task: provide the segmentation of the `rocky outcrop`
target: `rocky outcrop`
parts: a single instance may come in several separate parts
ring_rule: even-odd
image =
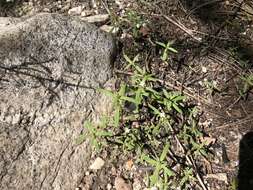
[[[18,189],[22,190],[27,189],[70,190],[75,188],[83,177],[88,164],[90,153],[89,146],[85,143],[78,145],[75,140],[83,130],[83,123],[92,113],[94,107],[104,106],[98,104],[100,98],[95,89],[102,87],[111,77],[112,60],[115,53],[115,47],[114,40],[108,35],[100,31],[94,26],[76,19],[62,16],[57,14],[44,14],[46,13],[27,18],[5,20],[0,27],[0,189],[5,190]]]

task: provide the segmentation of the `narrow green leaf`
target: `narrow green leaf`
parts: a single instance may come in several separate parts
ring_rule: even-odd
[[[181,101],[186,99],[186,96],[183,96],[179,95],[172,100],[176,102],[178,101]]]
[[[171,99],[171,96],[167,90],[163,89],[163,92],[165,96],[167,99]]]
[[[85,140],[86,135],[82,134],[76,139],[76,144],[82,144]]]
[[[123,54],[124,59],[129,63],[130,63],[132,66],[134,62],[125,54]]]
[[[117,127],[119,126],[120,119],[120,115],[121,109],[122,108],[118,107],[115,109],[114,118],[114,126]]]
[[[97,148],[99,145],[98,140],[97,142],[96,138],[91,138],[91,144]]]
[[[182,114],[182,110],[180,109],[176,103],[173,103],[172,105],[175,110],[179,113]]]
[[[161,169],[159,165],[157,165],[154,172],[153,173],[153,174],[150,178],[152,185],[156,185],[158,182],[160,169]]]
[[[139,66],[135,65],[133,65],[136,70],[137,71],[141,74],[144,75],[145,74],[145,70],[141,69]]]
[[[153,113],[160,116],[161,114],[161,112],[153,106],[150,104],[147,105],[155,112]]]
[[[164,173],[168,176],[170,177],[175,175],[175,173],[167,167],[163,167]]]
[[[160,157],[160,161],[162,161],[166,158],[169,148],[169,147],[170,146],[168,142],[164,147],[162,153]]]
[[[201,150],[200,148],[200,152],[204,157],[208,157],[208,155],[206,151],[202,148]]]
[[[114,97],[114,95],[115,97],[114,92],[110,91],[111,90],[101,89],[97,89],[98,91],[110,97]]]
[[[157,44],[165,48],[166,48],[166,44],[165,44],[161,42],[156,42],[156,44]]]
[[[120,97],[125,95],[126,89],[126,84],[121,84],[121,86],[118,94],[119,94]]]
[[[138,101],[136,99],[129,97],[123,96],[125,97],[121,97],[121,99],[135,104],[138,104]]]
[[[96,131],[96,130],[93,126],[91,122],[87,121],[84,123],[84,128],[87,128],[88,132],[95,133]]]
[[[142,88],[138,88],[138,90],[136,92],[135,96],[135,100],[139,106],[140,103],[141,105],[142,99],[142,94],[141,96],[142,92]]]
[[[139,58],[139,54],[138,54],[134,57],[133,61],[135,64],[136,60],[137,62]]]
[[[96,136],[101,137],[105,137],[112,136],[112,133],[111,132],[103,131],[98,131],[96,134]]]
[[[157,161],[153,159],[152,159],[148,156],[146,155],[142,155],[142,158],[141,159],[145,161],[149,164],[153,166],[156,166],[157,165]]]
[[[168,50],[174,53],[178,53],[179,52],[175,49],[171,47],[168,47]]]
[[[149,91],[155,95],[159,95],[161,94],[157,92],[157,91],[150,87],[146,87],[146,90]]]

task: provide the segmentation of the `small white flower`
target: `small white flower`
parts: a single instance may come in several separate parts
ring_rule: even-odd
[[[207,68],[206,67],[202,67],[202,72],[205,73],[207,72]]]
[[[145,85],[145,81],[141,81],[140,86],[144,87]]]
[[[160,117],[165,118],[165,113],[161,113],[160,116]]]
[[[130,129],[129,128],[125,128],[125,132],[128,133],[130,132]]]

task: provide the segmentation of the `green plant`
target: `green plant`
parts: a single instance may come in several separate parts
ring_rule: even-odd
[[[211,95],[214,95],[215,91],[216,93],[219,92],[217,93],[221,92],[221,91],[218,86],[216,81],[205,80],[204,83],[204,84]]]
[[[196,177],[195,179],[193,172],[193,168],[186,167],[182,173],[182,177],[179,183],[179,186],[182,187],[186,186],[188,182],[189,183],[195,181],[196,181]]]
[[[248,68],[250,66],[248,57],[246,53],[246,52],[241,51],[244,49],[240,47],[234,47],[229,49],[230,54],[234,59],[237,64],[243,68]]]
[[[111,137],[112,135],[112,133],[106,130],[107,125],[108,123],[108,119],[105,117],[104,116],[101,120],[100,124],[96,126],[90,122],[86,121],[84,125],[85,131],[82,135],[80,135],[76,142],[78,144],[82,143],[84,140],[89,139],[91,143],[91,144],[95,149],[96,150],[100,150],[103,145],[104,147],[105,143],[105,138],[107,137]]]
[[[138,129],[132,128],[134,129],[125,128],[125,131],[118,137],[116,137],[115,141],[122,146],[123,151],[133,151],[138,152],[140,153],[143,146],[141,142],[141,140],[142,140],[140,135],[141,135]]]
[[[140,27],[144,25],[145,21],[142,17],[143,16],[138,15],[138,13],[136,11],[130,10],[128,12],[127,10],[126,18],[128,21],[130,25],[130,27],[132,31],[133,36],[136,38],[138,38],[139,34]]]
[[[143,101],[145,97],[148,97],[153,90],[146,85],[151,82],[155,82],[156,80],[153,76],[152,74],[147,73],[145,69],[140,67],[136,64],[136,62],[138,59],[138,55],[133,58],[135,59],[131,60],[127,55],[124,55],[125,60],[128,62],[127,67],[126,65],[125,70],[129,69],[129,68],[134,70],[134,73],[131,79],[133,79],[131,81],[132,85],[129,94],[131,95],[124,99],[130,102],[135,104],[136,109],[135,112],[138,112],[139,110],[139,106]]]
[[[144,154],[141,156],[141,161],[145,163],[145,162],[154,167],[154,171],[152,175],[150,176],[151,186],[156,186],[162,189],[166,190],[168,187],[168,178],[176,174],[169,168],[169,165],[166,159],[169,149],[169,143],[167,143],[164,147],[160,157],[152,158],[148,155]]]
[[[242,89],[239,90],[239,93],[241,97],[245,97],[250,90],[252,89],[253,85],[253,74],[248,74],[250,75],[242,76],[241,79],[243,83],[243,85]]]
[[[237,190],[238,188],[238,179],[236,178],[234,178],[231,183],[229,189],[230,190]]]
[[[112,102],[114,107],[114,112],[113,123],[114,127],[118,127],[119,125],[122,112],[122,108],[124,107],[125,99],[129,98],[126,95],[125,97],[126,89],[126,85],[124,84],[122,84],[118,92],[111,92],[113,91],[103,89],[99,89],[99,91],[107,95],[112,98]]]
[[[157,44],[163,48],[163,52],[161,58],[162,60],[166,62],[169,56],[169,52],[178,53],[178,51],[172,47],[170,47],[174,44],[172,43],[174,42],[171,41],[167,42],[167,44],[160,42],[156,42]]]
[[[193,182],[196,183],[197,172],[193,161],[189,162],[189,155],[193,160],[208,156],[206,144],[201,141],[204,135],[199,129],[197,123],[197,109],[187,105],[187,97],[179,92],[170,89],[162,85],[160,81],[153,75],[147,72],[145,67],[141,67],[140,59],[138,55],[131,59],[125,54],[126,66],[123,72],[132,73],[127,83],[122,83],[118,91],[100,90],[100,92],[104,93],[111,97],[114,105],[114,116],[107,119],[102,126],[98,126],[95,131],[89,124],[88,136],[92,139],[94,145],[98,146],[98,142],[103,146],[110,142],[110,148],[117,146],[117,149],[122,150],[124,154],[130,153],[142,163],[155,169],[150,175],[150,186],[157,186],[161,189],[183,189]],[[178,166],[176,171],[171,167],[176,165]],[[97,131],[103,132],[98,135]],[[102,133],[105,131],[109,133]],[[180,149],[177,148],[179,145]]]

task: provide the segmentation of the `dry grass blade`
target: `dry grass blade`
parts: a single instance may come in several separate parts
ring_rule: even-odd
[[[215,3],[222,2],[225,0],[212,0],[214,1],[210,1],[204,2],[204,3],[199,5],[191,10],[190,11],[187,15],[188,18],[191,14],[192,14],[198,9],[202,8],[202,7]]]
[[[194,31],[185,27],[183,24],[178,21],[173,20],[172,18],[167,16],[163,14],[152,14],[152,16],[161,17],[162,17],[168,21],[173,24],[177,27],[179,28],[191,37],[196,41],[198,42],[202,42],[201,38],[197,37],[194,35]]]
[[[231,123],[227,123],[223,125],[222,125],[208,130],[207,128],[207,132],[211,132],[210,131],[223,129],[227,127],[236,126],[242,125],[242,124],[253,121],[253,114],[251,114],[249,115],[245,118],[238,121],[233,122]]]

